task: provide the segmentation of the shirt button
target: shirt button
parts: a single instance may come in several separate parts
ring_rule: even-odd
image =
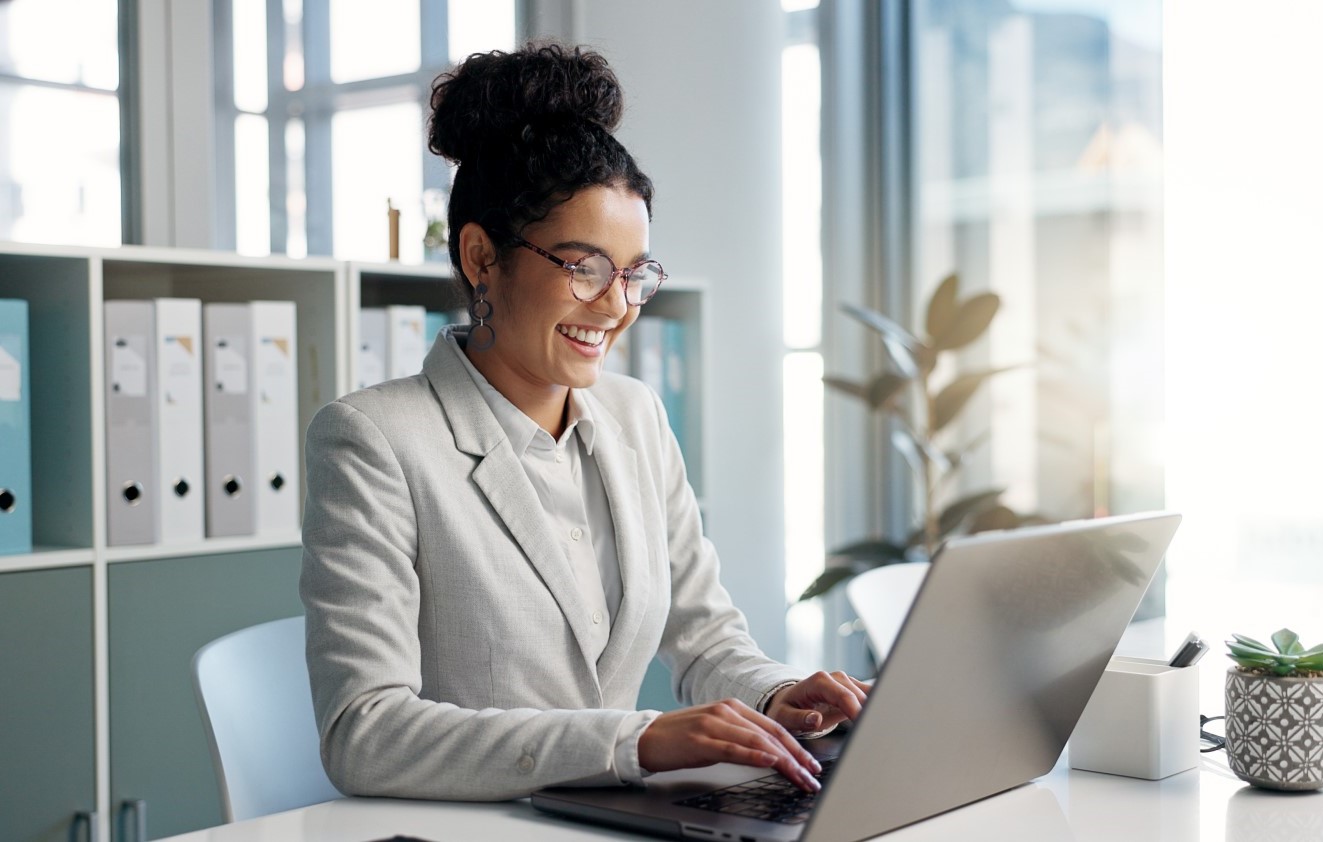
[[[600,624],[603,620],[603,614],[599,611],[594,611],[591,619],[594,624]]]
[[[560,463],[564,461],[564,451],[558,449],[555,453],[555,462]]]
[[[579,527],[575,527],[570,530],[570,537],[575,541],[579,541],[583,535],[583,531]]]
[[[535,762],[531,756],[525,755],[520,758],[517,764],[518,771],[526,773],[529,772],[534,768]]]

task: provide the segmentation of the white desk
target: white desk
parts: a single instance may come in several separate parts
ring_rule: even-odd
[[[1323,793],[1275,794],[1248,787],[1229,773],[1219,752],[1197,769],[1155,783],[1067,769],[1063,761],[1049,774],[1025,786],[879,837],[887,842],[922,842],[980,840],[1021,842],[1317,842],[1323,839]],[[174,837],[172,842],[365,842],[403,834],[427,840],[512,840],[635,840],[647,838],[541,815],[525,801],[491,804],[472,804],[350,798]]]
[[[886,842],[921,842],[981,840],[992,842],[1318,842],[1323,839],[1323,793],[1270,793],[1244,784],[1227,769],[1224,751],[1203,756],[1202,767],[1155,782],[1069,770],[1066,754],[1050,773],[1022,787],[879,837]],[[556,818],[535,811],[527,801],[487,804],[466,804],[397,800],[349,798],[279,814],[174,837],[171,842],[368,842],[402,834],[440,842],[455,840],[635,840],[647,838]],[[1174,648],[1190,629],[1176,621],[1135,624],[1118,649],[1118,653],[1160,658]],[[1201,709],[1207,713],[1222,713],[1221,690],[1226,664],[1221,643],[1226,630],[1217,625],[1198,629],[1214,648],[1201,664]]]

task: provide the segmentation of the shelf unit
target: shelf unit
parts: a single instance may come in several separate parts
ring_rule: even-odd
[[[354,381],[360,307],[410,303],[434,310],[461,310],[467,303],[445,263],[414,266],[275,257],[253,258],[208,251],[135,247],[93,248],[0,243],[0,297],[29,301],[33,472],[34,552],[0,556],[0,666],[14,692],[0,694],[0,839],[72,839],[75,811],[91,813],[98,839],[137,842],[130,833],[144,809],[149,839],[220,823],[217,789],[191,685],[191,654],[209,640],[247,625],[302,612],[296,587],[302,545],[298,533],[209,539],[185,544],[108,547],[106,525],[103,301],[118,298],[191,297],[208,302],[291,299],[297,306],[300,430],[323,404],[349,391]],[[692,346],[686,356],[688,469],[700,497],[705,474],[702,359],[707,343],[702,282],[672,278],[645,311],[686,321]],[[660,706],[670,694],[663,674],[650,675],[640,702]]]

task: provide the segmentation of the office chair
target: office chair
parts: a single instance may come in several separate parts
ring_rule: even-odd
[[[216,639],[199,649],[193,660],[193,681],[218,781],[225,821],[231,822],[310,805],[342,797],[328,779],[322,765],[305,657],[303,616],[298,616],[252,626]]]
[[[885,660],[907,614],[911,604],[928,571],[929,562],[907,562],[878,567],[859,574],[846,583],[846,595],[851,607],[861,620],[877,664]]]

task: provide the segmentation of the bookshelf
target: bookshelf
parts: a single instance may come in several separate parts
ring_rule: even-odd
[[[406,303],[437,311],[461,311],[467,304],[446,263],[413,266],[274,257],[252,258],[210,251],[138,247],[96,248],[0,243],[0,298],[22,298],[29,304],[33,486],[33,552],[0,556],[0,669],[21,692],[0,695],[0,838],[72,839],[87,816],[98,838],[127,841],[121,832],[137,820],[129,804],[145,803],[149,839],[221,823],[217,788],[191,684],[191,656],[200,646],[229,631],[303,611],[296,590],[302,543],[298,533],[206,539],[187,543],[111,547],[107,542],[105,355],[102,305],[107,299],[181,297],[211,302],[290,300],[297,307],[299,456],[303,465],[303,431],[320,406],[352,389],[360,309]],[[687,406],[682,435],[690,478],[701,498],[705,475],[702,358],[707,344],[702,281],[671,278],[644,313],[684,322],[687,344],[683,372]],[[659,675],[641,701],[668,690]]]

